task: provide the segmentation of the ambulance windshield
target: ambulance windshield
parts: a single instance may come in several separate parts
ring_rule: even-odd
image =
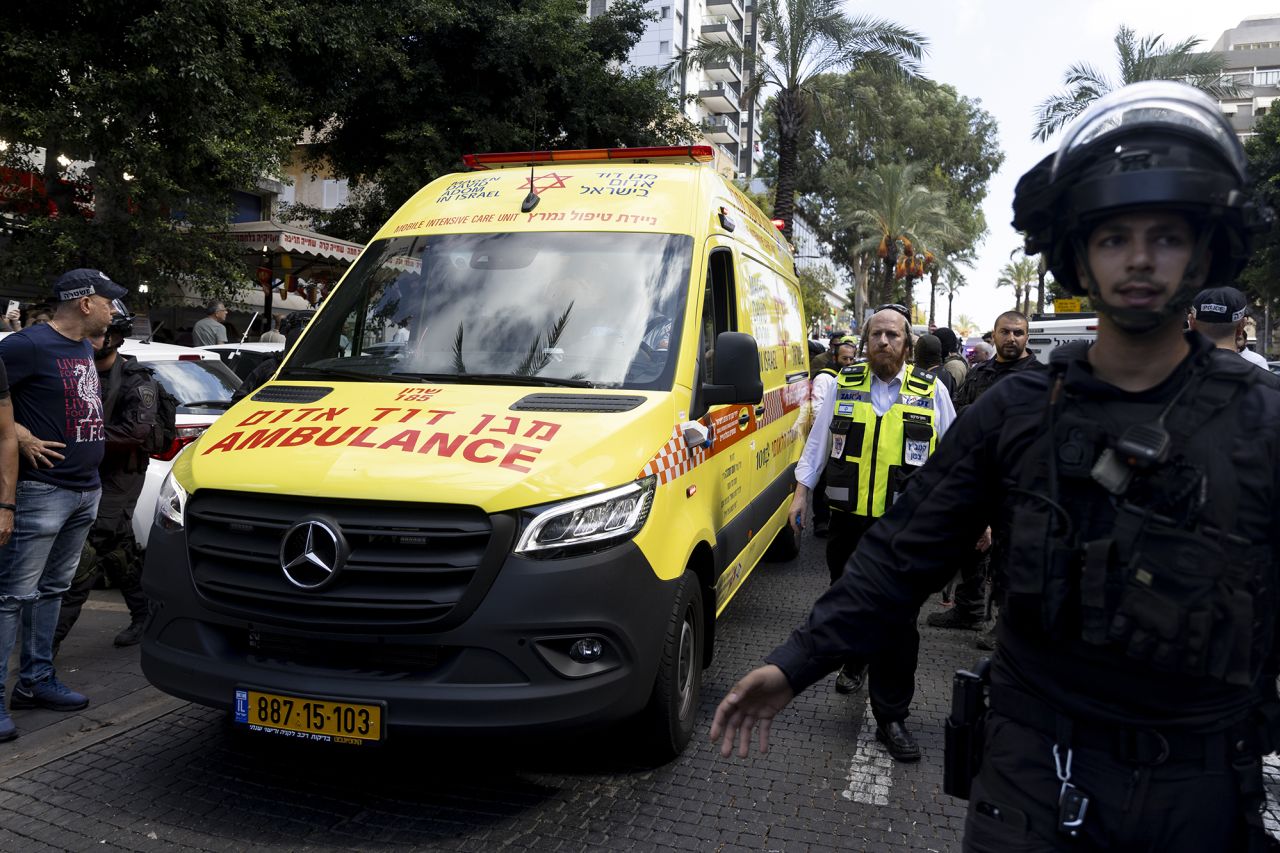
[[[325,374],[354,379],[430,379],[572,386],[667,390],[672,385],[687,297],[693,238],[683,235],[595,232],[438,235],[394,238],[373,243],[327,302],[286,362],[282,376],[301,379]]]

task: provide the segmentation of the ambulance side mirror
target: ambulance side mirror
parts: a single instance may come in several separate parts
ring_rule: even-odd
[[[713,367],[712,383],[701,385],[701,403],[706,406],[725,404],[761,403],[764,393],[760,370],[760,361],[757,343],[751,335],[739,332],[721,332],[716,338]]]

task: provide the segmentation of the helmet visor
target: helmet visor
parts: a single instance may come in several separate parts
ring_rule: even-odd
[[[1167,81],[1153,81],[1130,85],[1104,96],[1093,105],[1068,129],[1055,158],[1052,173],[1056,180],[1076,155],[1103,136],[1119,131],[1167,130],[1200,140],[1217,151],[1243,181],[1246,168],[1246,156],[1232,128],[1214,101],[1202,92],[1186,84]]]

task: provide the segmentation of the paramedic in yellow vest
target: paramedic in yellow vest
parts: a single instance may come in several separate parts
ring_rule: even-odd
[[[857,339],[847,335],[841,337],[838,341],[833,338],[832,352],[835,356],[830,363],[817,371],[812,380],[810,398],[812,409],[815,413],[820,411],[823,402],[834,393],[839,369],[854,364],[857,359]],[[825,480],[820,477],[812,493],[814,532],[817,537],[825,538],[829,533],[830,513],[825,494]]]
[[[840,369],[834,390],[820,407],[796,470],[797,485],[789,520],[798,533],[802,526],[812,489],[825,469],[831,517],[826,557],[833,584],[839,578],[863,534],[885,511],[912,472],[924,464],[956,415],[948,392],[931,373],[905,365],[912,344],[908,311],[901,305],[881,306],[868,322],[865,333],[868,361]],[[860,688],[863,668],[868,669],[871,707],[877,723],[876,737],[897,761],[917,761],[920,751],[905,722],[913,696],[919,639],[915,618],[902,625],[882,655],[868,662],[847,661],[837,677],[836,691],[849,694]]]

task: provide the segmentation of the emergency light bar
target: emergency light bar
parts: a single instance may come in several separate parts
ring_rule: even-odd
[[[463,163],[471,169],[483,170],[495,167],[560,162],[577,162],[619,160],[660,160],[706,162],[713,160],[713,148],[708,145],[687,146],[660,146],[554,150],[473,154],[463,154]]]

